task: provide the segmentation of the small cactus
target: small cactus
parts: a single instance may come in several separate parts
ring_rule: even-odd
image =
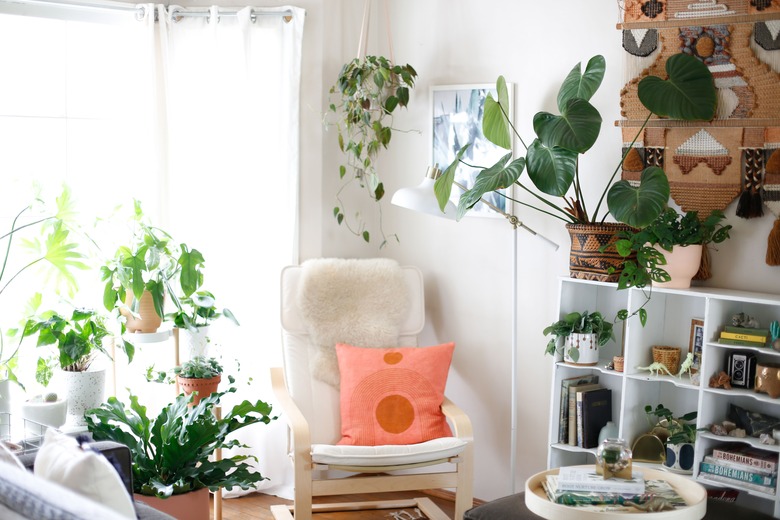
[[[58,398],[57,394],[54,392],[48,392],[44,397],[44,401],[47,402],[56,402]]]

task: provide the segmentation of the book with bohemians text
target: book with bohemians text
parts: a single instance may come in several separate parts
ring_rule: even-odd
[[[718,464],[707,462],[706,459],[700,463],[700,473],[723,476],[735,481],[752,483],[760,486],[773,487],[776,485],[776,475],[767,475],[751,471],[747,471],[722,464]]]
[[[719,460],[730,461],[743,465],[777,473],[778,459],[778,454],[754,448],[750,446],[740,445],[738,446],[723,446],[713,449],[712,457]]]

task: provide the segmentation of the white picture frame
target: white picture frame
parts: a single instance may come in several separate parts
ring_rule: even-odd
[[[436,164],[443,171],[452,163],[458,150],[465,144],[469,142],[473,143],[462,159],[467,163],[481,167],[490,167],[508,152],[487,140],[482,132],[482,119],[485,99],[489,93],[496,97],[495,85],[485,84],[431,86],[431,164]],[[473,186],[479,169],[460,164],[455,173],[455,181],[469,188]],[[511,187],[503,191],[506,197],[495,193],[486,194],[484,198],[505,212],[511,213]],[[468,216],[504,217],[501,213],[480,202],[466,214]],[[462,190],[454,184],[450,200],[457,206]],[[513,102],[513,84],[507,83],[509,99],[509,117],[512,118]]]

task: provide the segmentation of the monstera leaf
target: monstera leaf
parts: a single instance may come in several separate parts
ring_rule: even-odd
[[[484,194],[509,187],[519,178],[525,166],[525,158],[519,158],[515,160],[511,160],[511,152],[500,159],[498,163],[480,172],[475,180],[474,186],[462,194],[459,200],[457,215],[458,220],[463,217],[470,208],[477,204]]]
[[[715,114],[717,102],[717,95],[712,76],[707,66],[694,57],[689,55],[680,53],[672,56],[666,61],[666,71],[669,77],[665,80],[654,76],[648,76],[641,80],[638,86],[638,96],[640,100],[651,112],[662,117],[687,120],[711,120]]]
[[[497,99],[494,99],[490,93],[485,100],[483,116],[483,133],[488,140],[500,147],[506,149],[511,149],[511,135],[509,123],[507,116],[509,113],[509,99],[507,86],[503,76],[499,76],[496,85]]]
[[[557,102],[560,111],[562,112],[567,105],[570,99],[579,98],[586,100],[590,100],[599,87],[603,79],[606,66],[604,56],[598,55],[590,59],[587,65],[584,73],[581,73],[581,64],[579,63],[573,68],[560,87],[558,95]]]
[[[574,179],[577,157],[577,153],[558,147],[547,147],[537,138],[528,149],[527,158],[527,166],[529,177],[535,186],[544,193],[555,196],[564,196],[569,189]]]
[[[534,130],[541,141],[548,147],[558,146],[579,153],[585,153],[595,142],[599,135],[602,119],[597,109],[586,100],[581,98],[574,98],[569,100],[559,116],[544,112],[540,112],[535,115],[533,121]]]
[[[607,196],[607,203],[611,214],[619,221],[633,227],[642,228],[653,222],[666,205],[670,194],[670,190],[668,180],[663,170],[658,167],[648,167],[642,172],[639,187],[632,187],[628,181],[622,180],[612,185]]]

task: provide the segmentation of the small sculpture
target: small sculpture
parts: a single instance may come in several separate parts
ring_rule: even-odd
[[[633,507],[639,510],[647,512],[660,512],[674,509],[674,506],[665,498],[656,496],[641,505],[630,501],[625,501],[625,504]]]
[[[759,328],[760,324],[757,319],[743,312],[732,315],[732,325],[737,327],[754,328]]]
[[[646,367],[637,366],[636,369],[639,370],[643,370],[648,371],[652,374],[658,376],[662,371],[671,376],[674,376],[663,363],[659,362],[655,362],[650,365]]]
[[[686,357],[686,358],[681,365],[678,374],[678,378],[681,378],[682,374],[686,372],[688,373],[689,377],[692,376],[692,370],[691,370],[693,363],[693,354],[689,352]]]
[[[731,389],[730,376],[724,371],[720,371],[716,376],[712,376],[709,381],[709,386],[712,388],[718,388]]]

